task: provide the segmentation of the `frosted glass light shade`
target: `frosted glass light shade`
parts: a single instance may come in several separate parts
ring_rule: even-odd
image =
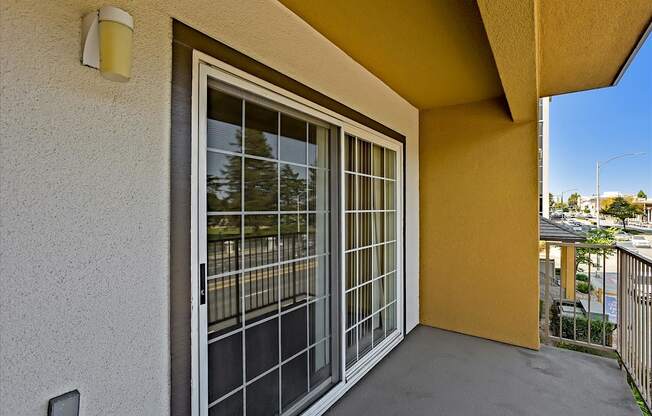
[[[131,76],[133,33],[133,18],[126,12],[120,9],[110,6],[105,6],[100,9],[99,14],[99,23],[100,71],[103,77],[115,81],[125,82],[129,80]]]
[[[82,23],[82,64],[94,68],[99,69],[103,77],[115,81],[126,82],[131,78],[133,31],[133,17],[126,12],[113,6],[106,6],[97,11],[91,12],[84,16]]]

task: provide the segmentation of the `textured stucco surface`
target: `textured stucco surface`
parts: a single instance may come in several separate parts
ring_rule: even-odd
[[[124,85],[102,79],[97,71],[79,65],[80,16],[105,4],[97,1],[45,1],[3,1],[0,12],[1,87],[0,150],[1,221],[0,298],[0,414],[10,416],[45,414],[48,398],[76,388],[80,390],[82,415],[161,415],[169,413],[168,280],[169,151],[171,55],[171,17],[178,19],[406,135],[407,139],[407,212],[408,328],[418,323],[418,112],[415,108],[280,4],[272,1],[120,1],[112,3],[129,11],[135,18],[133,79]]]
[[[504,100],[489,100],[481,102],[421,112],[420,126],[421,188],[420,192],[423,209],[421,213],[421,323],[427,325],[531,348],[538,348],[538,234],[537,129],[536,122],[515,123],[511,121]]]
[[[446,0],[429,1],[417,0],[310,0],[280,0],[287,6],[416,106],[422,109],[472,102],[502,96],[503,91],[478,9],[474,1]]]
[[[603,87],[611,85],[641,36],[652,19],[652,0],[618,0],[606,1],[584,0],[542,0],[540,4],[540,91],[542,96],[547,96]]]
[[[538,63],[537,42],[537,0],[505,0],[501,1],[483,0],[478,0],[478,5],[500,77],[513,120],[518,122],[528,120],[536,120],[537,113],[538,93],[537,86],[538,78],[537,67]]]

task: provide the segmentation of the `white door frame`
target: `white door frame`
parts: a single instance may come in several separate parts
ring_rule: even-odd
[[[397,151],[396,187],[397,287],[397,332],[376,347],[373,354],[369,354],[347,371],[345,367],[345,284],[340,284],[340,328],[334,327],[333,331],[339,331],[341,380],[302,414],[308,416],[321,415],[340,398],[403,339],[404,290],[403,267],[403,146],[399,142],[346,117],[198,51],[193,50],[192,104],[191,219],[191,346],[192,353],[191,366],[191,402],[192,416],[208,416],[208,391],[206,382],[208,374],[206,332],[206,303],[200,305],[200,264],[206,264],[206,217],[201,208],[206,206],[205,180],[200,177],[200,172],[206,172],[206,106],[207,80],[209,76],[218,80],[313,117],[320,119],[339,128],[340,144],[344,143],[346,133]],[[344,218],[340,222],[340,254],[344,253]],[[340,261],[340,280],[344,275],[344,261]],[[340,183],[344,184],[344,168],[339,171]],[[344,217],[344,198],[341,198],[340,213]],[[343,160],[345,146],[341,145],[341,156]],[[345,186],[341,186],[342,197]]]

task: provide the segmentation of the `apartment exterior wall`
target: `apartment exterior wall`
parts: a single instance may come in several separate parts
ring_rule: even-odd
[[[537,239],[538,235],[537,121],[514,123],[510,118],[503,100],[496,99],[469,104],[424,111],[420,113],[421,201],[421,322],[427,325],[531,348],[538,348],[538,302]],[[474,206],[468,206],[468,195],[473,195]]]
[[[0,397],[3,415],[45,415],[47,399],[76,388],[81,392],[81,415],[169,415],[169,280],[170,102],[172,18],[176,18],[397,131],[406,136],[406,223],[407,329],[413,328],[419,320],[419,178],[419,111],[279,3],[268,1],[206,3],[198,1],[139,1],[114,3],[135,16],[133,79],[123,84],[103,80],[97,71],[79,64],[81,16],[105,3],[71,0],[63,2],[9,1],[0,16],[2,61],[2,137],[0,165],[2,242],[1,282]]]
[[[549,115],[550,97],[539,98],[538,125],[538,138],[539,156],[538,160],[539,190],[539,215],[548,218],[550,214],[549,183],[549,132],[550,128],[549,121]]]

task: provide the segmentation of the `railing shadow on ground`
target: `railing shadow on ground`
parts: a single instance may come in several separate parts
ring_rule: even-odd
[[[544,341],[553,341],[596,350],[617,352],[621,364],[629,374],[649,408],[652,402],[652,262],[629,250],[625,247],[579,243],[545,242],[545,258],[541,259],[542,337]],[[554,262],[558,255],[561,267],[556,268]]]

